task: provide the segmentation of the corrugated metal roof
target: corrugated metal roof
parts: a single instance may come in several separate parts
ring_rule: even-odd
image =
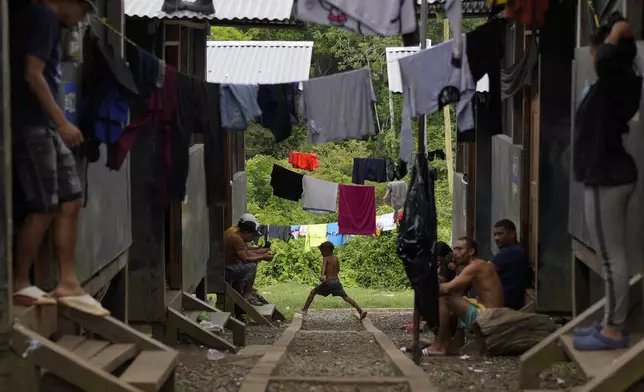
[[[293,12],[294,0],[213,0],[215,10],[215,14],[211,15],[206,15],[189,11],[180,11],[172,13],[166,13],[161,10],[165,0],[124,0],[125,15],[129,17],[139,18],[162,19],[175,19],[206,20],[228,22],[242,22],[246,21],[253,22],[288,22],[291,18]]]
[[[309,79],[313,46],[313,42],[305,41],[207,41],[207,81],[214,83],[243,84],[275,84],[304,81]]]
[[[402,93],[402,85],[399,65],[398,62],[399,59],[416,53],[419,51],[419,47],[391,47],[385,48],[386,52],[386,56],[389,92]],[[476,89],[480,92],[487,92],[489,89],[489,81],[487,73],[477,83]],[[429,39],[426,46],[431,48],[431,42]]]

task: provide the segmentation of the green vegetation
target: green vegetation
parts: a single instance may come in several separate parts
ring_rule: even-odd
[[[312,287],[310,286],[294,283],[279,283],[274,285],[262,287],[258,289],[259,293],[272,303],[276,305],[279,310],[284,313],[288,320],[292,319],[293,314],[296,309],[301,309]],[[373,308],[413,308],[413,293],[411,290],[397,291],[389,291],[360,288],[347,289],[347,294],[358,302],[360,306],[366,309]],[[327,309],[345,308],[349,309],[351,306],[338,297],[326,297],[316,296],[311,308],[312,310]]]
[[[340,29],[321,26],[312,26],[306,30],[278,29],[253,29],[241,30],[229,27],[213,27],[210,40],[257,40],[314,41],[311,78],[363,67],[370,67],[373,85],[378,99],[377,110],[381,133],[367,141],[350,141],[311,145],[306,143],[306,128],[303,123],[294,127],[292,137],[280,144],[276,144],[270,132],[255,123],[245,132],[246,168],[248,179],[248,211],[256,215],[261,224],[282,225],[294,225],[337,222],[337,214],[316,215],[304,211],[299,203],[273,197],[270,182],[270,175],[273,163],[288,167],[287,158],[291,151],[311,152],[317,154],[321,165],[313,174],[316,178],[339,183],[351,183],[353,157],[392,158],[397,162],[402,103],[401,95],[393,95],[393,117],[390,112],[385,48],[401,46],[400,37],[363,36]],[[401,290],[409,286],[401,263],[396,254],[396,231],[376,237],[355,237],[347,244],[336,249],[342,266],[341,278],[347,288],[356,287],[395,290]],[[259,264],[257,287],[282,287],[274,284],[288,282],[306,285],[303,294],[297,296],[297,301],[303,301],[320,273],[321,257],[316,249],[305,249],[303,239],[286,242],[274,241],[273,248],[277,253],[273,261]],[[450,240],[452,202],[448,187],[446,163],[442,160],[429,163],[438,170],[439,178],[436,185],[439,240]],[[427,150],[444,149],[444,124],[442,111],[428,117]],[[376,188],[377,214],[383,214],[394,211],[382,201],[387,184],[374,184]],[[442,22],[433,20],[428,29],[428,36],[434,44],[442,42]],[[466,20],[465,32],[482,21]],[[455,141],[455,129],[451,129],[453,136]]]

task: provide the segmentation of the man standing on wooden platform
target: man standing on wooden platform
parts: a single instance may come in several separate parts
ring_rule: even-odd
[[[81,206],[82,188],[76,169],[76,163],[70,148],[79,146],[84,140],[78,128],[67,119],[63,111],[56,101],[61,80],[61,26],[70,27],[79,23],[95,6],[88,0],[44,0],[36,3],[25,4],[11,20],[11,59],[13,162],[15,185],[18,195],[16,203],[25,209],[26,218],[17,230],[17,260],[13,278],[15,304],[23,306],[53,304],[57,302],[81,311],[100,316],[110,314],[93,297],[84,292],[77,279],[74,262],[77,222]],[[46,233],[52,225],[54,247],[60,266],[60,279],[52,298],[30,282],[30,270],[43,242]]]

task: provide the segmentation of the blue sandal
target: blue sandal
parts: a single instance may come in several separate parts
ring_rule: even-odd
[[[628,336],[625,336],[621,339],[613,339],[603,335],[598,331],[597,331],[585,336],[573,336],[573,345],[575,349],[582,351],[616,350],[626,348],[629,346],[629,341]]]

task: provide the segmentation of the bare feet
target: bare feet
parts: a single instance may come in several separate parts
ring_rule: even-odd
[[[74,284],[66,284],[61,282],[56,288],[53,292],[53,296],[56,298],[69,297],[81,296],[87,294],[78,283]]]
[[[309,311],[305,310],[301,309],[303,310],[295,310],[295,314],[296,313],[303,315],[307,315],[309,313],[307,312]]]
[[[443,347],[433,344],[432,345],[422,350],[421,352],[423,356],[445,356],[446,354],[446,349]]]
[[[360,320],[362,320],[366,318],[367,317],[367,313],[366,311],[362,311],[360,315]]]

